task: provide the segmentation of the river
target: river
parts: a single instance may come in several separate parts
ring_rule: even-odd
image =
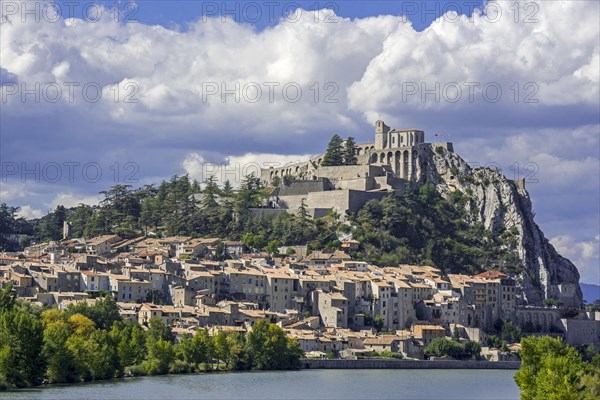
[[[0,398],[25,400],[38,399],[101,399],[105,400],[162,399],[343,399],[478,399],[519,399],[519,391],[513,379],[514,370],[434,370],[430,369],[408,370],[330,370],[306,370],[286,372],[259,372],[225,373],[144,377],[73,385],[56,385],[40,388],[0,393]]]

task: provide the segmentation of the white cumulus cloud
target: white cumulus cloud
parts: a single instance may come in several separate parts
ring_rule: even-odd
[[[570,259],[578,268],[580,273],[582,282],[594,284],[600,284],[600,236],[598,235],[588,240],[576,240],[572,235],[560,235],[549,240],[559,253],[565,257]]]

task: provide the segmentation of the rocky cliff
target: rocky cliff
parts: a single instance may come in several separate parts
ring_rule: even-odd
[[[506,229],[517,228],[518,253],[524,268],[520,278],[525,299],[529,305],[540,305],[544,299],[552,298],[561,301],[567,306],[579,307],[582,303],[582,294],[579,284],[579,272],[572,262],[558,254],[535,222],[531,201],[523,180],[516,181],[510,180],[497,171],[486,168],[472,168],[459,156],[443,147],[433,145],[424,158],[420,160],[416,171],[419,181],[433,182],[442,196],[446,197],[457,190],[469,197],[465,206],[471,219],[470,223],[480,222],[494,233],[503,225]]]

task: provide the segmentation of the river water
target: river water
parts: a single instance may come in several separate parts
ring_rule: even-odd
[[[509,370],[446,370],[421,369],[417,370],[306,370],[286,372],[262,372],[220,373],[193,375],[180,375],[145,377],[65,386],[54,385],[42,388],[0,393],[0,398],[21,399],[101,399],[105,400],[164,399],[362,399],[519,399],[519,391],[513,379],[515,371]]]

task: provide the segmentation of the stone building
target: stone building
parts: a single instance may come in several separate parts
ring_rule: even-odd
[[[276,186],[269,199],[269,207],[273,209],[296,211],[303,203],[313,217],[319,217],[332,209],[341,214],[348,214],[356,211],[370,199],[379,199],[394,191],[403,192],[410,182],[420,182],[426,180],[427,162],[434,147],[441,147],[453,152],[453,143],[425,143],[425,133],[420,130],[393,130],[382,121],[377,121],[375,125],[375,143],[356,144],[357,165],[323,166],[324,153],[305,162],[290,164],[280,167],[272,167],[261,170],[261,181],[266,185]]]

